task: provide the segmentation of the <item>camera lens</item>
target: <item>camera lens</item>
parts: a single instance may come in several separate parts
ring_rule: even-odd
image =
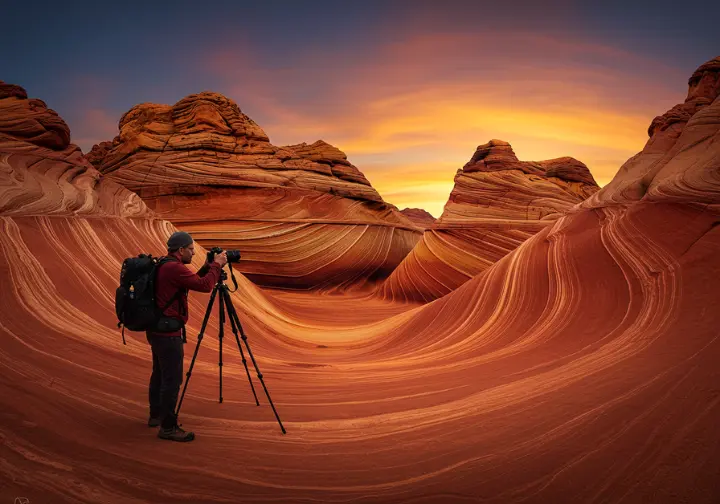
[[[228,262],[233,263],[240,261],[241,255],[239,250],[227,250],[227,256]]]

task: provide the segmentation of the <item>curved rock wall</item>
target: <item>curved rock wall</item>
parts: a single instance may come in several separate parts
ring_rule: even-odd
[[[216,93],[202,93],[186,97],[174,105],[141,104],[130,110],[120,121],[120,134],[111,143],[105,142],[94,147],[88,157],[107,177],[136,192],[157,213],[193,235],[201,245],[240,249],[244,259],[236,266],[254,281],[266,286],[302,289],[335,289],[362,288],[388,276],[420,238],[420,230],[393,206],[385,203],[363,175],[340,150],[322,141],[281,147],[272,145],[264,131],[230,100]]]
[[[378,294],[385,298],[429,301],[447,294],[490,266],[534,234],[548,226],[561,215],[599,189],[587,167],[581,162],[569,157],[537,162],[524,162],[517,159],[509,143],[499,140],[493,140],[478,147],[470,161],[456,174],[454,187],[441,217],[426,230],[421,240],[387,280],[378,289]]]
[[[720,273],[720,99],[715,95],[663,144],[659,136],[635,157],[640,173],[619,172],[619,181],[641,178],[655,159],[662,159],[642,196],[610,190],[552,222],[494,264],[442,298],[421,307],[350,296],[327,296],[317,292],[264,295],[242,276],[234,299],[250,344],[287,434],[283,436],[251,367],[260,407],[256,406],[233,340],[224,340],[224,403],[218,404],[218,361],[217,316],[213,316],[199,351],[181,413],[183,427],[196,431],[197,439],[187,449],[162,443],[146,425],[150,354],[142,334],[133,334],[123,347],[113,323],[112,298],[119,258],[134,249],[161,246],[168,230],[154,219],[0,216],[0,368],[0,496],[50,502],[224,502],[241,495],[243,502],[468,502],[481,498],[488,503],[634,502],[711,504],[718,501],[720,399],[718,393],[720,346],[717,278]],[[186,361],[196,345],[199,320],[208,296],[192,294]]]
[[[116,183],[104,179],[101,175],[83,156],[79,148],[70,142],[70,132],[65,122],[41,100],[28,98],[23,88],[0,81],[0,215],[63,215],[144,217],[150,214],[140,197]]]

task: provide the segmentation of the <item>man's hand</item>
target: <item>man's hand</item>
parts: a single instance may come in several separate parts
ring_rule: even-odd
[[[216,254],[214,260],[214,262],[219,264],[221,268],[225,266],[227,263],[227,255],[226,251],[224,251],[220,254]]]

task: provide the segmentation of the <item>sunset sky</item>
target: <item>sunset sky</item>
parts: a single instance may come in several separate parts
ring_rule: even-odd
[[[78,2],[35,2],[32,13],[19,2],[3,7],[3,29],[0,33],[0,80],[23,86],[31,97],[42,99],[70,125],[72,141],[88,152],[94,143],[114,138],[120,116],[137,103],[148,102],[172,104],[187,95],[207,90],[225,94],[262,127],[276,146],[324,139],[346,153],[350,161],[362,171],[385,200],[400,207],[421,207],[438,218],[452,188],[454,175],[471,157],[477,146],[494,138],[510,142],[520,160],[540,160],[570,155],[586,163],[600,186],[610,181],[624,161],[643,148],[651,120],[686,98],[688,76],[702,63],[720,54],[719,2],[687,5],[677,2],[594,2],[598,7],[586,7],[577,2],[363,1],[349,2],[211,2],[100,2],[95,6]]]

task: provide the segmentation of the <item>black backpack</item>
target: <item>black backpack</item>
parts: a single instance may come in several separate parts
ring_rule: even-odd
[[[164,317],[163,313],[177,298],[181,291],[177,292],[170,300],[162,310],[157,307],[155,299],[157,271],[161,265],[174,259],[165,257],[155,258],[150,255],[141,254],[137,257],[127,258],[123,261],[120,276],[120,284],[116,291],[115,304],[116,314],[118,318],[118,327],[123,327],[122,335],[124,344],[126,344],[124,333],[125,328],[132,331],[158,330],[158,325]]]

